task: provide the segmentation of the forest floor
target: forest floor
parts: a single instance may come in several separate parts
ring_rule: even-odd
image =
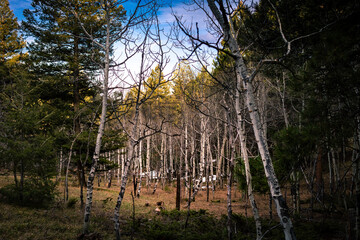
[[[153,188],[142,187],[140,198],[134,198],[134,207],[131,194],[134,186],[129,181],[120,212],[120,224],[123,239],[226,239],[226,216],[227,212],[226,193],[226,188],[209,192],[209,202],[205,190],[199,192],[196,197],[196,201],[191,203],[191,210],[187,228],[184,227],[187,215],[187,197],[182,189],[181,194],[181,211],[176,211],[176,192],[175,183],[166,185],[163,189],[160,183],[155,194],[152,194]],[[73,178],[70,182],[68,203],[64,203],[63,199],[64,193],[64,185],[58,185],[58,195],[55,202],[48,208],[35,208],[15,206],[0,200],[0,240],[25,239],[75,239],[80,235],[82,226],[83,216],[79,198],[80,192],[77,182]],[[307,211],[309,203],[307,193],[304,188],[302,192],[302,210],[300,214],[293,217],[294,226],[298,239],[346,239],[346,217],[341,213],[324,214],[317,210],[310,221],[310,211]],[[102,182],[99,188],[97,181],[94,186],[93,205],[90,230],[93,234],[91,239],[113,239],[113,213],[119,190],[116,179],[111,188],[107,188]],[[234,223],[236,235],[234,239],[255,239],[255,225],[253,221],[251,209],[243,194],[234,189],[232,193],[232,207],[234,215]],[[278,223],[275,206],[273,206],[273,221],[269,217],[269,195],[256,195],[257,204],[261,215],[264,232],[268,231],[263,239],[283,239],[283,235]],[[13,176],[0,176],[0,188],[13,182]],[[163,202],[164,210],[159,213],[154,212],[159,201]],[[84,189],[84,200],[86,197],[86,189]],[[289,205],[291,200],[289,196],[287,201]],[[284,194],[290,192],[285,189]],[[132,214],[135,208],[135,215]]]

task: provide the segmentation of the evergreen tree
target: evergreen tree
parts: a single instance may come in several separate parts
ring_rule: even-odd
[[[41,99],[48,102],[59,110],[58,113],[59,124],[64,126],[70,142],[80,133],[87,130],[86,126],[91,124],[86,122],[86,116],[92,112],[92,102],[86,101],[86,97],[94,97],[96,90],[96,84],[93,79],[101,68],[101,61],[103,57],[102,51],[87,38],[74,14],[59,1],[52,1],[34,0],[32,4],[34,10],[25,10],[24,15],[27,21],[23,21],[22,26],[27,35],[35,38],[33,42],[28,45],[30,57],[29,62],[31,66],[31,70],[37,77],[42,79],[39,95]],[[75,9],[79,9],[80,15],[80,19],[84,24],[86,28],[92,29],[94,35],[99,36],[103,35],[103,30],[100,28],[104,21],[94,16],[94,12],[99,8],[95,6],[90,5],[95,2],[71,1]],[[82,144],[75,144],[74,149],[77,153],[74,157],[76,159],[80,184],[85,184],[84,167],[81,161],[80,149]],[[70,145],[64,142],[64,147],[69,149]]]
[[[4,0],[0,2],[0,62],[2,65],[5,61],[9,61],[13,58],[17,58],[20,52],[24,48],[25,43],[22,39],[18,34],[19,26],[15,17],[12,10],[10,10],[8,0]]]

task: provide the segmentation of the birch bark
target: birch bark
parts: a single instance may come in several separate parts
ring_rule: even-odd
[[[227,221],[228,239],[231,240],[233,235],[232,230],[232,211],[231,196],[231,192],[233,177],[232,173],[233,173],[234,160],[235,150],[235,143],[232,128],[230,117],[230,115],[228,107],[226,107],[227,117],[227,123],[229,130],[229,151],[228,166],[227,187],[227,211],[228,215],[227,217]]]
[[[227,139],[227,126],[225,123],[224,130],[221,147],[220,151],[219,158],[217,166],[217,171],[216,175],[219,180],[220,185],[222,186],[223,177],[224,173],[223,168],[224,164],[223,162],[225,151],[225,147]]]
[[[117,152],[117,166],[118,164],[117,173],[117,183],[119,186],[120,182],[120,165],[121,167],[120,162],[120,149],[118,149]]]
[[[139,159],[138,157],[139,163],[139,184],[137,194],[137,196],[139,199],[141,191],[142,175],[142,140],[140,140],[139,145]]]
[[[205,159],[206,155],[205,154],[206,148],[205,150],[206,138],[206,126],[205,117],[202,113],[198,113],[200,114],[200,128],[201,126],[200,132],[201,136],[200,137],[200,152],[199,171],[199,179],[195,182],[194,183],[194,191],[192,195],[192,200],[194,201],[197,193],[201,187],[204,173]]]
[[[188,185],[189,178],[188,180],[189,175],[189,171],[188,154],[188,126],[186,117],[185,115],[184,132],[184,138],[185,144],[184,142],[184,147],[185,155],[184,153],[185,167],[185,189],[189,189],[189,183]]]
[[[290,219],[286,203],[281,193],[280,186],[274,170],[270,154],[261,124],[257,106],[254,95],[254,91],[252,83],[248,73],[248,69],[244,62],[243,57],[240,52],[240,48],[236,40],[235,32],[231,24],[231,16],[227,15],[222,1],[218,2],[220,9],[216,5],[214,0],[207,0],[209,8],[219,23],[223,33],[225,42],[227,43],[235,61],[235,68],[238,84],[242,84],[244,92],[244,97],[250,116],[253,129],[264,167],[265,172],[272,196],[276,204],[278,216],[279,216],[286,240],[296,239],[291,219]]]
[[[169,165],[170,169],[170,181],[172,181],[174,171],[173,160],[173,150],[172,141],[172,137],[170,134],[169,139],[169,161],[170,167]]]
[[[127,182],[128,178],[128,173],[130,166],[131,162],[133,162],[135,155],[135,148],[138,142],[134,139],[138,139],[137,134],[138,130],[137,129],[138,127],[139,109],[138,101],[135,107],[134,123],[132,131],[132,136],[134,136],[130,138],[130,142],[127,157],[124,161],[124,167],[122,176],[121,181],[120,189],[117,201],[114,212],[114,228],[116,236],[116,239],[119,240],[120,238],[120,227],[119,216],[119,212],[125,192]],[[139,95],[138,98],[136,99],[139,99]]]
[[[250,169],[249,161],[246,144],[245,130],[244,129],[242,116],[240,106],[239,91],[236,91],[235,98],[235,106],[237,114],[237,129],[239,137],[240,142],[242,159],[243,159],[245,168],[245,172],[248,194],[248,195],[252,209],[255,222],[256,226],[256,240],[260,240],[262,236],[262,230],[260,218],[259,213],[254,196],[252,186],[252,177]]]
[[[107,107],[108,89],[108,84],[110,61],[110,30],[109,17],[107,12],[106,16],[108,24],[107,25],[107,32],[105,53],[104,76],[103,84],[102,101],[102,107],[100,119],[100,123],[97,135],[95,149],[92,160],[92,165],[89,174],[87,185],[87,194],[86,198],[84,218],[83,233],[86,234],[89,228],[90,218],[92,204],[93,186],[93,182],[95,177],[95,173],[99,158],[100,154],[101,145],[105,127]]]
[[[146,148],[147,148],[146,153],[146,167],[147,177],[146,181],[147,189],[149,189],[150,175],[151,174],[150,171],[150,148],[151,136],[149,136],[147,137]]]

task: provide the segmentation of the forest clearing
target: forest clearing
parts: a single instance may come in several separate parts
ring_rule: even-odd
[[[227,209],[225,189],[219,189],[214,192],[214,198],[211,192],[209,201],[206,200],[206,190],[201,191],[191,205],[191,214],[189,218],[189,226],[185,230],[185,225],[187,214],[187,199],[182,193],[181,211],[176,211],[176,187],[172,185],[166,185],[164,190],[158,189],[156,193],[152,195],[152,189],[146,190],[140,198],[134,198],[135,208],[135,216],[133,212],[132,187],[128,186],[122,208],[120,220],[124,226],[122,235],[127,239],[205,239],[226,239],[226,231],[225,222]],[[64,185],[59,185],[57,199],[52,205],[42,208],[21,207],[3,202],[0,195],[0,233],[1,239],[16,240],[30,239],[34,240],[51,239],[75,239],[81,235],[81,223],[83,216],[83,209],[80,205],[77,183],[73,181],[69,190],[70,202],[63,202]],[[329,240],[346,239],[347,219],[342,212],[332,213],[315,210],[314,216],[310,218],[308,195],[303,195],[301,217],[294,221],[299,230],[298,239],[311,240]],[[91,229],[93,236],[86,239],[113,239],[113,222],[112,210],[119,190],[115,183],[110,189],[102,183],[100,187],[95,187],[94,196],[93,225]],[[234,188],[232,203],[235,221],[239,224],[237,231],[239,233],[236,239],[251,239],[255,238],[254,229],[254,224],[250,207],[243,193]],[[270,230],[262,239],[283,239],[281,227],[277,225],[276,212],[272,213],[274,220],[270,221],[268,197],[261,195],[255,195],[257,200],[264,224]],[[12,177],[1,175],[0,180],[0,188],[12,182]],[[162,212],[155,212],[160,201],[164,202]]]
[[[360,17],[359,0],[182,0],[0,0],[0,239],[207,239],[259,239],[331,239],[360,240]]]

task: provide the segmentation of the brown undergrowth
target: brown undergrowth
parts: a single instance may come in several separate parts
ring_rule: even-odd
[[[80,191],[76,179],[72,177],[69,192],[69,203],[64,203],[63,199],[64,187],[62,183],[58,185],[58,195],[55,202],[49,208],[41,209],[17,206],[0,201],[0,239],[74,239],[81,234],[83,215],[79,199]],[[135,218],[133,218],[132,198],[130,193],[134,190],[131,182],[129,182],[120,212],[120,221],[124,239],[192,239],[194,234],[184,237],[178,229],[183,227],[186,217],[187,193],[182,189],[181,212],[174,212],[176,201],[176,190],[172,184],[168,184],[163,190],[160,184],[156,192],[152,194],[153,189],[143,186],[140,197],[135,199]],[[227,213],[226,188],[222,189],[218,188],[215,192],[209,191],[209,202],[205,190],[199,192],[191,206],[192,213],[191,218],[194,224],[193,229],[187,232],[197,231],[197,220],[204,222],[208,221],[217,226],[216,234],[208,236],[207,230],[196,238],[212,239],[211,236],[221,239],[226,236],[226,221],[224,217]],[[94,187],[93,204],[91,219],[91,232],[97,233],[98,239],[113,239],[113,213],[119,189],[116,179],[111,188],[96,183]],[[305,189],[302,189],[302,212],[301,217],[297,216],[299,222],[297,231],[303,239],[342,239],[328,229],[333,225],[325,225],[323,237],[318,231],[323,225],[320,218],[312,223],[301,225],[307,214],[308,202],[308,195]],[[252,214],[250,206],[246,201],[246,197],[235,188],[232,190],[232,207],[238,230],[249,224],[245,231],[250,231],[238,239],[245,239],[252,238],[251,230],[253,225],[251,218]],[[277,224],[275,205],[273,208],[274,221],[269,221],[269,200],[268,195],[255,195],[261,216],[264,222],[264,232]],[[263,239],[282,239],[281,229],[277,228]],[[11,184],[13,180],[11,176],[0,176],[0,188],[6,185]],[[159,201],[163,202],[164,210],[159,215],[155,210]],[[206,229],[212,229],[211,226],[202,226]],[[291,199],[287,197],[288,205]],[[284,195],[288,193],[285,188]],[[331,238],[327,234],[332,233]],[[86,195],[86,188],[83,193]]]

